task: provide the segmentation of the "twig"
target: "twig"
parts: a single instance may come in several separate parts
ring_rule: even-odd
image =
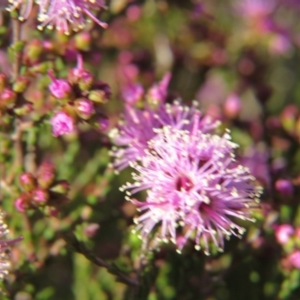
[[[87,259],[96,265],[102,267],[107,268],[108,272],[116,276],[118,280],[119,281],[124,283],[130,286],[136,287],[139,285],[138,281],[132,278],[131,278],[122,272],[116,265],[107,263],[102,259],[98,257],[89,250],[86,247],[86,246],[77,239],[74,234],[69,234],[69,236],[65,238],[66,242],[71,245],[76,252],[81,254],[84,255],[86,259]]]

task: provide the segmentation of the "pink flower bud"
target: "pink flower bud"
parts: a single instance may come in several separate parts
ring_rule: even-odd
[[[90,223],[92,224],[88,224],[84,229],[84,233],[88,238],[92,238],[95,235],[99,228],[100,227],[99,224],[95,223]]]
[[[57,136],[68,134],[74,131],[74,123],[72,118],[64,112],[60,111],[61,112],[57,112],[52,118],[51,121],[52,129],[52,133],[54,137],[59,137]]]
[[[227,117],[232,118],[236,118],[240,112],[242,107],[240,98],[237,94],[233,93],[234,94],[230,94],[225,101],[224,107],[224,111]]]
[[[92,86],[93,80],[94,80],[92,75],[88,70],[84,69],[82,57],[83,56],[79,55],[77,57],[77,67],[73,69],[70,70],[68,76],[68,81],[73,84],[77,84],[82,91],[86,91]]]
[[[69,185],[68,181],[64,180],[60,180],[60,181],[55,182],[53,186],[51,188],[51,192],[53,192],[65,195],[68,193],[69,189]]]
[[[287,243],[289,241],[290,237],[294,232],[294,228],[291,225],[287,224],[281,224],[283,225],[279,225],[275,230],[275,235],[278,242],[278,243],[283,244]]]
[[[15,92],[10,89],[6,88],[0,94],[0,107],[7,108],[7,106],[10,106],[15,103],[17,97]]]
[[[13,85],[13,90],[18,93],[23,93],[27,88],[29,84],[29,79],[27,77],[23,76],[19,76],[16,80]]]
[[[127,86],[123,89],[122,96],[125,102],[131,105],[135,105],[143,96],[144,95],[144,91],[143,87],[139,84],[132,84]]]
[[[148,93],[151,103],[152,102],[155,104],[164,103],[166,99],[167,94],[167,90],[169,83],[171,79],[171,74],[169,73],[167,73],[162,79],[161,81],[151,87]]]
[[[49,86],[49,89],[53,96],[59,99],[61,99],[65,98],[69,96],[72,90],[72,89],[69,83],[65,80],[61,79],[57,79],[53,76],[52,72],[48,72],[48,74],[52,80],[52,82]]]
[[[293,193],[293,187],[292,183],[288,180],[284,179],[280,179],[276,181],[275,186],[276,190],[282,194],[282,195],[287,196],[291,196]]]
[[[87,119],[88,119],[93,115],[94,111],[94,107],[93,102],[87,99],[82,98],[75,101],[75,105],[77,114],[82,118],[86,120]]]
[[[32,191],[36,186],[36,181],[34,177],[31,173],[26,172],[26,173],[21,174],[19,181],[21,186],[24,191]]]
[[[55,170],[54,166],[50,163],[44,162],[39,168],[37,177],[38,183],[41,188],[46,189],[50,187],[54,181],[55,177]]]
[[[296,251],[292,253],[288,256],[288,260],[291,265],[295,268],[300,269],[300,251]]]
[[[18,198],[16,199],[15,204],[15,208],[20,212],[25,212],[25,211],[28,207],[29,206],[28,203],[28,196],[27,194],[23,194]]]
[[[40,189],[35,189],[37,190],[33,191],[33,198],[32,200],[37,203],[39,204],[43,204],[46,203],[49,197],[48,192],[44,190]]]

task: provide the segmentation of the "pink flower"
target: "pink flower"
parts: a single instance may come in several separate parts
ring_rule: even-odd
[[[134,182],[125,184],[120,190],[126,190],[128,200],[132,201],[142,213],[135,221],[137,225],[136,229],[140,234],[145,245],[147,245],[152,232],[157,242],[163,241],[175,243],[179,251],[183,248],[189,238],[194,240],[198,251],[202,246],[207,255],[212,243],[221,251],[224,246],[224,240],[232,235],[239,236],[246,230],[233,221],[232,218],[252,221],[252,209],[257,206],[256,201],[261,192],[254,184],[254,178],[247,169],[235,162],[234,149],[238,146],[231,141],[228,133],[221,136],[206,134],[199,130],[195,119],[194,128],[190,131],[177,129],[172,126],[167,126],[156,130],[157,135],[149,142],[149,148],[139,163],[130,164],[137,171],[133,175]],[[147,191],[146,201],[140,202],[132,198],[132,195],[142,191]]]
[[[52,118],[51,121],[52,129],[52,133],[54,137],[59,137],[57,136],[64,135],[70,133],[74,131],[74,123],[72,118],[64,112],[60,111],[61,112],[57,112]]]
[[[288,256],[288,260],[293,267],[299,269],[300,269],[300,251],[296,251],[292,253]]]
[[[263,18],[267,16],[272,13],[276,6],[277,2],[277,0],[237,0],[236,5],[236,7],[237,11],[245,17],[252,18]]]
[[[289,241],[290,237],[294,232],[294,228],[291,225],[287,224],[281,224],[283,225],[279,225],[275,230],[275,235],[278,242],[278,243],[283,244],[287,243]]]

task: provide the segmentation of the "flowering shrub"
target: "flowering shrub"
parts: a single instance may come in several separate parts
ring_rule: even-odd
[[[0,0],[0,289],[1,299],[56,300],[81,299],[191,299],[300,299],[300,151],[300,107],[298,78],[299,48],[298,16],[300,12],[299,1],[259,0],[128,1],[124,0]]]

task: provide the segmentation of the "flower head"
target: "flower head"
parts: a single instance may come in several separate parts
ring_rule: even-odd
[[[64,135],[70,133],[74,131],[74,123],[72,118],[64,112],[60,111],[61,112],[58,112],[53,116],[51,120],[52,130],[53,136],[56,137],[62,135]]]
[[[41,29],[45,27],[51,28],[56,28],[57,30],[66,34],[69,34],[71,30],[77,31],[83,28],[87,23],[89,19],[90,20],[105,28],[108,27],[106,23],[102,22],[95,17],[92,12],[93,10],[97,10],[101,8],[105,8],[104,0],[38,0],[37,2],[39,5],[39,16],[38,18],[41,23],[39,27]]]
[[[138,172],[133,175],[134,182],[127,184],[120,189],[127,190],[128,199],[137,205],[142,213],[136,220],[137,228],[143,240],[147,242],[151,231],[155,235],[157,241],[171,241],[176,244],[179,251],[183,248],[189,238],[194,239],[196,244],[195,249],[205,248],[205,253],[209,253],[210,241],[214,243],[220,251],[224,246],[224,238],[233,235],[239,236],[245,230],[231,219],[235,218],[245,220],[251,220],[252,208],[257,206],[256,201],[261,189],[254,187],[254,177],[249,173],[248,169],[236,163],[233,152],[237,145],[230,141],[230,137],[227,132],[221,137],[216,135],[203,133],[194,122],[194,130],[184,130],[168,126],[155,130],[157,134],[149,143],[148,149],[139,164],[133,162],[132,167]],[[131,198],[131,195],[143,190],[147,190],[147,197],[144,203]]]
[[[198,128],[203,132],[207,132],[212,130],[218,125],[217,122],[213,122],[209,117],[203,116],[197,108],[197,104],[195,102],[191,108],[183,105],[176,100],[173,104],[163,103],[156,109],[148,107],[144,109],[140,109],[127,105],[125,111],[124,120],[119,123],[119,127],[110,132],[110,136],[116,146],[112,151],[112,156],[116,157],[114,165],[116,169],[121,170],[128,166],[132,162],[140,160],[145,154],[149,147],[148,143],[152,138],[156,136],[156,129],[161,128],[166,125],[170,125],[174,128],[188,130],[192,129],[196,120]]]

